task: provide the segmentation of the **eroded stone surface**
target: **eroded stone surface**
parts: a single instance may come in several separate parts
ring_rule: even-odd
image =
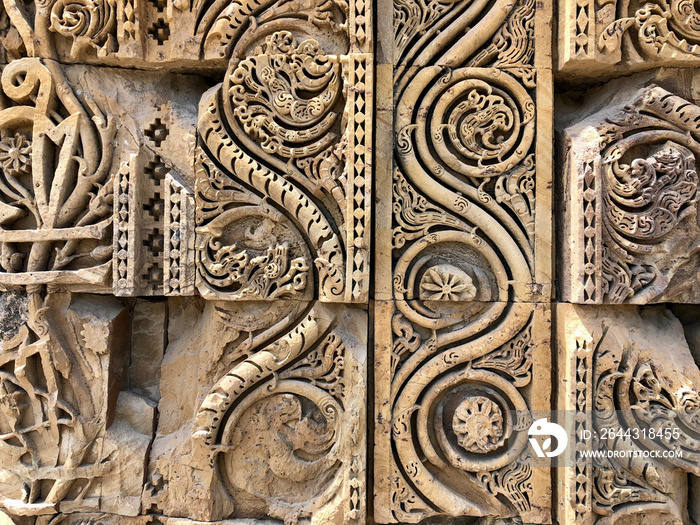
[[[675,524],[689,523],[687,499],[689,479],[687,473],[698,474],[697,406],[700,371],[688,348],[681,323],[664,306],[642,309],[632,306],[613,307],[561,305],[556,306],[557,334],[563,356],[559,366],[559,375],[566,380],[559,392],[559,406],[567,413],[576,429],[575,436],[579,436],[565,454],[576,468],[561,469],[559,480],[567,496],[560,501],[560,515],[566,522],[593,523],[602,515],[636,524],[645,518]],[[682,451],[682,457],[622,459],[584,459],[575,452],[580,449],[623,451]],[[619,438],[606,439],[604,429],[623,430]],[[642,435],[624,436],[626,428],[648,430]],[[677,429],[662,438],[650,437],[664,428]],[[593,431],[592,439],[584,439],[582,430]]]
[[[696,158],[700,145],[696,122],[700,116],[700,109],[694,102],[668,90],[644,77],[634,77],[639,84],[615,82],[618,91],[602,93],[609,103],[601,109],[599,105],[584,104],[583,108],[592,107],[599,111],[584,118],[577,114],[574,122],[561,132],[561,143],[564,172],[562,189],[566,196],[563,200],[561,255],[559,271],[561,296],[564,301],[600,304],[676,302],[697,303],[700,297],[697,275],[700,234],[697,217],[698,185]]]
[[[700,99],[698,8],[691,0],[500,0],[47,0],[5,0],[0,15],[0,525],[342,525],[375,523],[463,525],[698,523],[700,318],[698,186]],[[563,456],[547,459],[560,437],[545,432],[547,418],[573,430],[649,427],[677,430],[668,443],[630,437],[584,440],[572,433]],[[581,451],[648,452],[671,449],[686,455],[661,461],[608,459],[595,465],[582,459]]]
[[[294,302],[260,303],[209,302],[197,322],[168,347],[162,369],[159,410],[161,415],[149,466],[149,482],[144,493],[144,506],[170,515],[202,520],[218,520],[231,516],[271,516],[285,521],[308,518],[314,523],[360,523],[364,518],[364,474],[366,333],[367,319],[364,310],[345,306],[325,305]],[[270,344],[264,343],[276,334],[280,338]]]
[[[43,300],[38,293],[29,297],[29,317],[16,336],[3,342],[1,358],[2,366],[2,484],[0,488],[0,505],[12,513],[28,516],[100,509],[134,515],[140,511],[140,494],[151,430],[141,428],[153,424],[154,408],[119,394],[128,359],[129,313],[116,298],[51,293]]]
[[[28,307],[26,294],[19,290],[12,290],[14,291],[0,294],[0,333],[3,339],[9,339],[16,335],[20,328],[27,320]]]

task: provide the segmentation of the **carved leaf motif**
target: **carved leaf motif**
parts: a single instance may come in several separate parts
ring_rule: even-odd
[[[17,104],[1,111],[4,122],[0,137],[0,265],[6,274],[0,278],[9,283],[15,282],[9,273],[49,272],[46,277],[31,277],[37,281],[58,278],[66,284],[86,282],[104,283],[112,253],[110,236],[111,232],[114,176],[109,173],[112,155],[111,141],[115,131],[114,121],[93,108],[88,111],[69,89],[56,89],[56,84],[66,83],[62,73],[56,64],[35,59],[25,59],[14,62],[3,71],[2,81],[5,94]],[[29,253],[17,247],[20,243],[29,243]],[[59,106],[64,108],[65,118],[53,109]],[[33,104],[23,105],[32,95]],[[93,273],[76,273],[87,268]]]

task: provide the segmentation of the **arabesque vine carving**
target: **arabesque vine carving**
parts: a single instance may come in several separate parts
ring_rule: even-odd
[[[668,246],[679,242],[679,249],[692,252],[692,246],[680,247],[684,243],[693,242],[693,235],[681,234],[682,229],[693,228],[693,218],[696,214],[698,175],[696,169],[696,155],[700,152],[696,125],[688,125],[699,111],[697,107],[659,87],[650,87],[631,105],[597,125],[598,142],[595,155],[574,149],[570,153],[571,167],[583,163],[583,172],[576,175],[583,178],[583,191],[571,193],[583,209],[584,224],[577,230],[576,239],[586,247],[575,257],[571,251],[572,289],[565,291],[578,301],[596,303],[655,302],[684,292],[672,283],[674,274],[682,272],[685,261],[674,261],[664,256]]]
[[[287,238],[296,245],[295,272],[310,272],[294,283],[295,292],[308,287],[307,293],[326,301],[361,301],[367,294],[367,283],[363,275],[368,259],[367,196],[369,180],[364,145],[356,143],[352,122],[365,122],[366,101],[358,104],[364,95],[360,90],[346,91],[344,77],[366,73],[366,67],[352,60],[348,65],[353,68],[348,72],[338,59],[324,54],[316,40],[309,39],[299,43],[289,31],[278,31],[271,34],[244,59],[233,58],[219,97],[211,97],[207,111],[200,116],[202,159],[210,156],[213,163],[199,170],[198,193],[201,207],[210,208],[209,200],[222,202],[215,209],[228,208],[210,221],[199,214],[199,260],[203,263],[199,275],[200,288],[217,297],[235,299],[226,289],[236,278],[231,273],[237,265],[215,259],[227,251],[244,248],[245,244],[222,239],[222,235],[236,221],[248,221],[254,206],[248,206],[246,216],[236,199],[230,203],[223,203],[233,194],[211,192],[210,188],[220,180],[230,178],[229,185],[244,193],[243,187],[254,190],[253,204],[260,201],[266,230],[271,229],[283,245]],[[221,126],[221,122],[241,132],[231,136]],[[292,211],[291,219],[279,212],[282,207]],[[361,147],[362,155],[350,164]],[[251,239],[258,225],[246,235]]]
[[[679,346],[670,364],[654,344],[666,336],[649,329],[650,323],[673,325],[681,331],[670,338],[683,337],[680,323],[670,315],[662,312],[663,307],[640,313],[632,307],[614,313],[610,306],[603,312],[611,321],[625,319],[625,325],[611,326],[601,316],[584,307],[565,307],[562,311],[560,330],[570,330],[564,343],[568,348],[575,344],[575,370],[578,380],[575,392],[568,390],[569,399],[576,399],[577,406],[575,459],[577,472],[575,484],[572,476],[562,478],[565,490],[577,490],[576,519],[592,523],[607,523],[616,519],[637,519],[641,516],[654,517],[681,524],[685,510],[680,507],[676,495],[682,492],[685,479],[677,475],[679,471],[696,472],[698,468],[698,431],[694,418],[698,393],[694,385],[698,371],[687,350]],[[611,451],[610,456],[584,456],[585,450]],[[584,439],[590,432],[591,440]]]
[[[533,355],[546,350],[541,331],[548,314],[528,302],[546,301],[547,288],[535,284],[542,259],[536,256],[538,213],[548,213],[537,205],[536,132],[538,123],[535,103],[538,87],[534,58],[535,3],[528,0],[513,2],[419,2],[402,0],[394,5],[394,146],[391,269],[393,302],[378,317],[378,332],[392,328],[380,343],[392,348],[391,357],[375,375],[378,391],[385,392],[390,404],[377,404],[380,417],[390,421],[375,438],[384,446],[378,470],[392,474],[375,480],[380,492],[379,521],[416,523],[431,516],[521,516],[525,520],[539,520],[540,485],[532,482],[532,468],[524,447],[534,402],[525,392],[532,384]]]
[[[108,145],[114,136],[115,124],[111,117],[100,112],[94,106],[88,109],[64,86],[65,80],[60,69],[55,64],[34,59],[26,59],[13,62],[3,70],[2,90],[15,104],[3,110],[0,119],[3,155],[0,185],[2,214],[0,235],[2,272],[0,282],[14,285],[52,282],[56,283],[102,287],[109,284],[109,272],[112,256],[111,236],[114,175],[110,174],[111,149]]]

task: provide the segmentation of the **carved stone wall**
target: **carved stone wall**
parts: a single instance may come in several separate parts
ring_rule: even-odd
[[[650,522],[676,524],[697,523],[700,518],[698,474],[698,392],[700,355],[697,350],[698,280],[698,178],[700,103],[697,90],[696,41],[698,6],[690,1],[631,2],[619,1],[559,1],[559,40],[556,77],[561,92],[555,96],[555,125],[557,132],[557,175],[554,188],[559,235],[556,250],[556,285],[559,301],[554,310],[557,365],[553,373],[561,381],[554,402],[569,433],[569,446],[558,461],[569,468],[559,468],[555,478],[559,489],[557,515],[561,523],[593,524]]]
[[[700,5],[690,0],[7,0],[0,6],[0,525],[331,525],[374,524],[583,525],[700,524],[700,201],[698,170],[700,142]]]

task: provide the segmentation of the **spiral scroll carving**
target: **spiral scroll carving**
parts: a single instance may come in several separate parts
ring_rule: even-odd
[[[674,275],[684,272],[685,261],[676,261],[663,257],[669,246],[678,246],[677,250],[693,252],[691,237],[677,233],[692,227],[698,199],[698,184],[697,161],[700,148],[698,128],[694,120],[700,113],[697,106],[659,87],[653,86],[644,91],[635,102],[613,116],[601,120],[596,129],[600,138],[595,158],[588,153],[581,156],[583,168],[583,190],[579,198],[585,220],[579,238],[585,249],[572,270],[584,275],[575,292],[583,303],[655,302],[666,296],[668,300],[686,292],[673,285]],[[597,215],[599,222],[597,226],[591,227]]]
[[[362,311],[332,303],[365,303],[368,296],[371,175],[367,144],[371,144],[370,110],[365,89],[371,85],[371,59],[338,56],[347,50],[347,5],[338,1],[256,5],[258,24],[247,28],[235,17],[252,7],[231,3],[212,22],[205,49],[228,49],[229,62],[223,81],[202,98],[198,127],[196,202],[198,289],[205,298],[227,301],[225,309],[237,311],[246,300],[254,308],[270,309],[266,335],[235,346],[229,369],[221,373],[199,405],[192,434],[193,447],[205,455],[236,516],[259,511],[290,523],[322,516],[330,523],[360,523],[364,516],[363,445],[364,403],[358,356],[366,343],[349,334],[340,322],[362,323]],[[346,383],[361,387],[351,392]]]
[[[532,27],[534,3],[526,0],[517,2],[402,2],[395,3],[395,52],[399,58],[394,71],[394,131],[392,293],[392,352],[385,389],[390,399],[392,461],[385,468],[398,478],[387,491],[390,510],[383,520],[414,523],[433,515],[467,515],[528,516],[536,513],[526,446],[533,402],[523,390],[532,385],[533,356],[543,348],[541,326],[547,314],[533,303],[544,298],[532,289],[538,263],[535,255],[536,177],[534,163],[537,119],[535,103],[537,85],[533,60],[533,44],[523,28]],[[506,478],[520,481],[503,486]]]

